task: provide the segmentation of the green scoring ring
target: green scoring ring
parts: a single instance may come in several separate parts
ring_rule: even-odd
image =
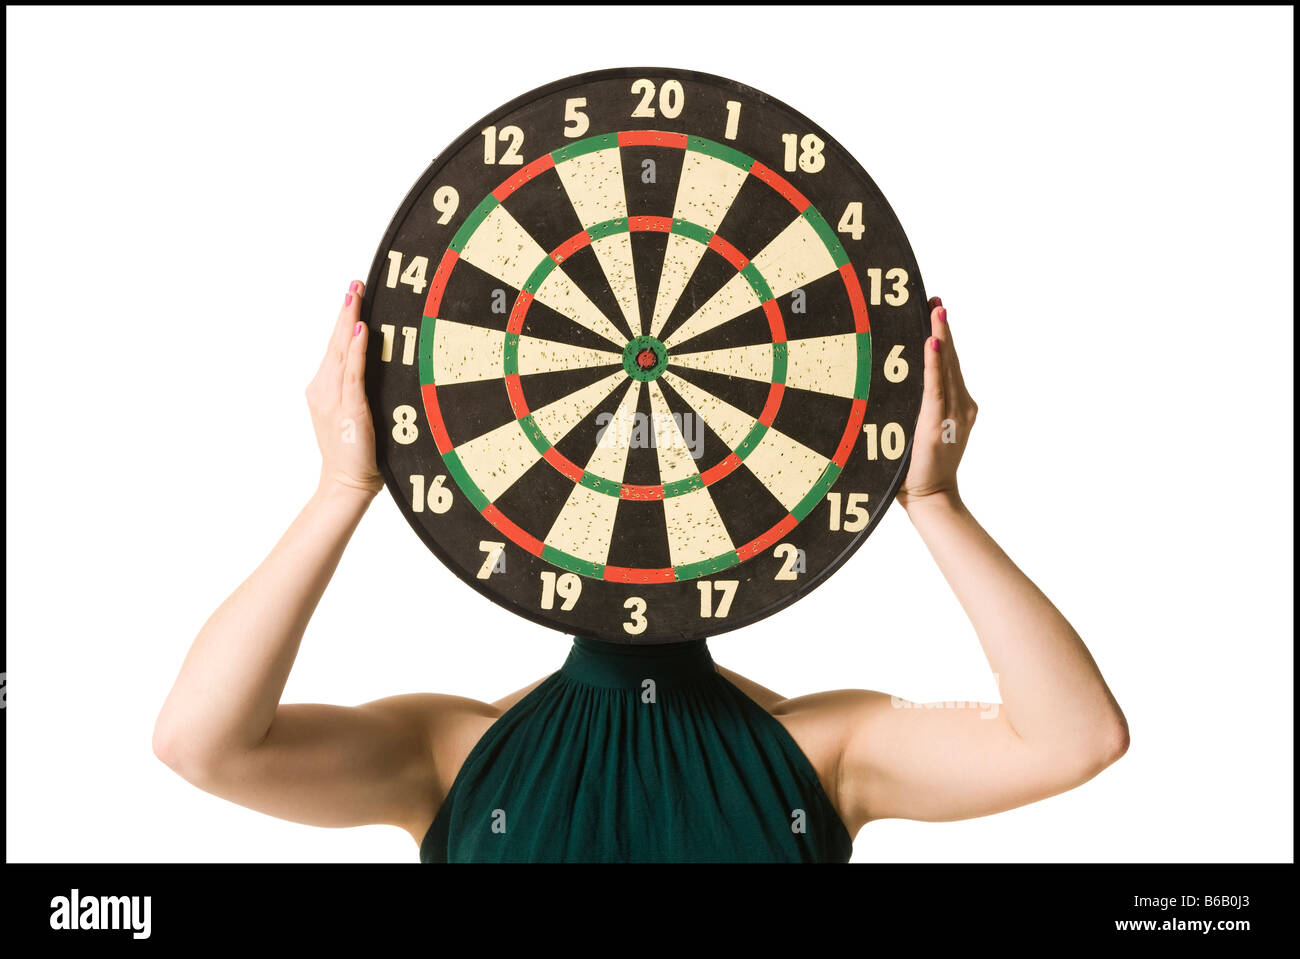
[[[647,382],[658,378],[666,369],[668,362],[668,352],[666,347],[658,338],[643,334],[630,341],[624,351],[622,361],[625,370],[630,377],[641,382]],[[641,353],[648,350],[654,355],[654,364],[646,369],[641,366]]]
[[[554,445],[530,412],[515,421],[533,447],[543,454]],[[522,333],[508,333],[504,337],[502,355],[504,375],[510,376],[519,374],[519,347]],[[787,374],[788,358],[788,341],[772,342],[773,354],[771,385],[783,385]],[[671,231],[707,246],[715,232],[683,219],[677,218],[672,221]],[[762,303],[774,299],[766,281],[752,261],[739,271]],[[585,470],[579,483],[607,495],[622,498],[622,484]],[[521,292],[535,294],[551,271],[560,265],[549,253],[531,273]],[[769,427],[756,420],[748,434],[732,452],[742,462],[757,446]],[[701,476],[697,475],[663,484],[663,496],[667,498],[691,492],[706,485]],[[606,236],[630,231],[629,218],[623,217],[596,224],[587,229],[588,236]],[[869,376],[870,353],[869,334],[858,334],[859,386],[865,399],[866,383],[863,377],[863,345],[866,338],[866,375]],[[427,352],[431,357],[434,323],[427,316],[420,335],[420,350],[422,359]],[[818,487],[809,501],[813,506],[834,480],[828,473],[821,478],[826,488]],[[626,350],[623,356],[624,371],[631,375]],[[635,377],[644,381],[662,375],[662,369],[652,377]],[[665,346],[664,367],[668,363]],[[430,346],[425,349],[426,335]],[[484,202],[496,199],[490,195]]]
[[[764,178],[786,198],[811,225],[840,269],[850,264],[847,253],[818,210],[794,190],[782,190],[770,181],[782,178],[768,170]],[[790,511],[790,519],[799,524],[834,484],[844,466],[832,460],[812,488]],[[685,138],[684,148],[712,155],[748,172],[757,164],[751,157],[716,142],[693,135]],[[869,392],[872,347],[870,330],[859,327],[856,337],[858,368],[854,393],[855,402],[865,403]],[[500,199],[492,193],[483,198],[462,224],[448,246],[448,253],[459,253]],[[736,549],[713,558],[672,568],[676,582],[722,571],[742,561]],[[442,454],[455,480],[480,512],[491,505],[459,462],[454,449]],[[616,134],[591,137],[552,152],[551,157],[557,165],[584,153],[618,145]],[[553,564],[591,578],[602,578],[603,567],[584,561],[544,544],[543,555]],[[419,342],[422,384],[432,385],[432,354],[435,317],[424,315]],[[551,445],[530,414],[515,420],[533,445],[543,454]],[[740,270],[763,303],[775,298],[752,261]],[[519,333],[506,333],[503,345],[504,372],[517,375]],[[708,245],[714,232],[675,218],[670,232],[684,235]],[[558,262],[547,256],[527,280],[522,292],[534,293]],[[773,384],[784,384],[787,346],[785,341],[774,343]],[[619,218],[587,228],[591,238],[629,230],[628,218]],[[741,461],[751,452],[768,428],[758,422],[734,453]],[[698,478],[664,485],[663,496],[680,495],[705,484]],[[613,482],[584,473],[580,482],[609,495],[616,495]],[[857,425],[851,420],[843,442],[848,443]]]

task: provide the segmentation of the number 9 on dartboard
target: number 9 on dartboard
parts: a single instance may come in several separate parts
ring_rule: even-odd
[[[522,96],[472,126],[429,166],[395,215],[371,267],[363,316],[370,333],[367,388],[385,482],[408,522],[439,560],[488,598],[533,621],[568,632],[619,642],[663,643],[715,635],[764,618],[803,596],[845,562],[877,525],[904,476],[921,400],[928,309],[913,252],[892,210],[863,167],[819,126],[765,94],[727,79],[680,70],[640,68],[603,71],[562,80]]]

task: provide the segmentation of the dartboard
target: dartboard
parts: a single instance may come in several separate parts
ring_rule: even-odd
[[[819,126],[764,93],[726,79],[679,69],[615,69],[566,79],[524,95],[477,123],[434,160],[401,205],[375,257],[363,313],[370,332],[366,379],[382,472],[402,514],[440,561],[490,599],[540,624],[613,642],[658,643],[711,636],[756,621],[796,601],[845,562],[881,519],[904,475],[920,403],[928,310],[913,253],[891,208],[861,166]]]

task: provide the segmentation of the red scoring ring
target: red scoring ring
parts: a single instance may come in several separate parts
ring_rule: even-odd
[[[802,215],[812,204],[782,176],[755,159],[749,171],[777,191]],[[856,333],[870,332],[868,312],[861,285],[850,263],[839,268],[854,315]],[[647,130],[619,132],[618,146],[657,145],[685,149],[689,143],[686,135]],[[540,556],[543,544],[505,517],[493,504],[481,511],[485,518],[529,552]],[[426,300],[425,316],[436,317],[448,278],[460,255],[449,247],[440,262]],[[843,437],[831,461],[843,469],[865,416],[866,401],[855,397]],[[740,561],[745,561],[773,544],[798,524],[793,515],[789,514],[770,529],[736,550]],[[555,164],[552,155],[545,154],[508,178],[492,194],[499,201]],[[444,427],[433,383],[422,386],[422,397],[440,454],[446,454],[452,447]],[[672,582],[672,570],[628,569],[606,566],[605,579],[635,583]],[[671,217],[629,217],[629,229],[671,232]],[[706,487],[739,467],[740,459],[734,452],[702,475]],[[583,471],[552,447],[543,456],[562,473],[577,482]],[[773,299],[763,303],[775,343],[787,341],[779,308]],[[620,497],[636,499],[663,499],[663,487],[623,485]],[[585,231],[559,247],[551,256],[558,262],[591,241]],[[708,245],[733,263],[746,260],[731,244],[714,234]],[[533,296],[521,290],[510,318],[518,333]],[[528,409],[516,374],[513,386],[507,376],[507,389],[513,409]],[[781,394],[772,389],[760,420],[775,417]]]
[[[518,373],[505,375],[507,394],[516,420],[530,413]],[[507,327],[507,334],[520,334],[534,295],[521,289],[512,308]],[[700,474],[704,487],[711,486],[737,469],[742,461],[733,451],[717,464]],[[783,318],[775,298],[762,303],[774,344],[787,342]],[[668,217],[637,216],[628,218],[629,231],[672,232],[673,219]],[[784,383],[770,383],[768,396],[758,419],[764,426],[771,427],[778,412],[784,391]],[[623,484],[620,491],[620,499],[645,500],[664,499],[663,484],[648,485]],[[549,256],[558,265],[591,242],[589,234],[584,230],[558,246]],[[750,262],[731,243],[714,234],[707,245],[728,259],[739,272]],[[576,481],[585,471],[565,457],[552,445],[545,457],[560,473]]]

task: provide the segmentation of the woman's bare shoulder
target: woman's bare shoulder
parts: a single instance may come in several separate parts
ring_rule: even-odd
[[[435,771],[435,784],[427,808],[422,809],[417,828],[409,829],[417,844],[421,841],[429,823],[445,798],[465,761],[486,732],[512,707],[547,677],[538,680],[495,701],[489,702],[458,695],[430,693],[393,697],[385,703],[405,713],[424,730]]]
[[[393,699],[409,701],[411,709],[418,710],[427,726],[435,743],[444,738],[460,739],[467,735],[474,739],[478,738],[476,733],[486,729],[548,677],[543,677],[495,701],[483,701],[459,695],[428,693]]]
[[[786,700],[784,696],[724,667],[714,664],[717,671],[766,711],[772,713]]]
[[[473,748],[492,725],[506,712],[540,684],[546,677],[542,678],[495,701],[487,702],[461,696],[442,694],[429,694],[419,697],[423,705],[429,738],[439,776],[441,790],[444,794]]]
[[[499,711],[498,715],[502,714],[516,704],[525,696],[531,692],[549,676],[544,676],[530,684],[505,696],[490,705]]]

